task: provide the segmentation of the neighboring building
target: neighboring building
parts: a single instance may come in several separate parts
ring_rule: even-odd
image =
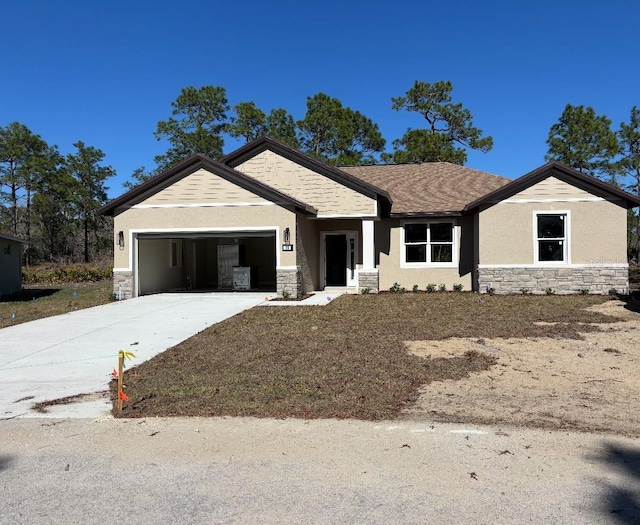
[[[21,267],[23,246],[27,242],[12,236],[0,234],[0,297],[20,292],[22,288],[22,280]]]
[[[215,161],[201,155],[193,156],[108,203],[99,212],[114,216],[115,241],[114,292],[123,298],[162,291],[193,289],[252,289],[297,295],[331,286],[384,291],[396,283],[409,289],[416,284],[423,290],[429,282],[450,288],[460,283],[467,290],[519,293],[522,287],[537,293],[551,287],[556,293],[607,293],[612,287],[622,292],[628,289],[628,266],[626,256],[626,209],[640,205],[639,198],[557,163],[549,163],[515,181],[449,163],[362,166],[335,168],[264,136]]]

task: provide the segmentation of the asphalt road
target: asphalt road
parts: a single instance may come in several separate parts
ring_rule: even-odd
[[[106,417],[99,419],[13,419],[0,421],[0,523],[73,523],[288,524],[318,523],[389,524],[464,523],[482,524],[543,523],[549,524],[640,523],[640,440],[601,435],[409,421],[377,423],[356,421],[244,419],[229,418],[116,420]]]

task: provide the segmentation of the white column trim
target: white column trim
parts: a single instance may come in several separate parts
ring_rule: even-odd
[[[371,270],[375,269],[375,253],[374,230],[374,220],[366,220],[362,219],[362,238],[363,252],[362,256],[363,270]]]

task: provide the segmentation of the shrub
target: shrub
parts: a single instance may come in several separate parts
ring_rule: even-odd
[[[579,292],[580,295],[587,295],[589,294],[589,290],[587,289],[580,289]]]
[[[463,284],[459,283],[461,284],[454,284],[453,287],[453,291],[456,292],[460,292],[462,291],[464,287]]]
[[[370,294],[371,290],[371,288],[367,287],[366,288],[362,288],[360,292],[362,295],[369,294]]]
[[[287,290],[283,290],[282,293],[282,297],[284,300],[288,300],[291,296],[291,293]]]
[[[609,295],[616,296],[618,295],[618,292],[616,288],[611,288],[608,293]]]
[[[430,283],[426,286],[426,290],[428,293],[432,293],[435,292],[437,287],[436,284],[432,283]]]
[[[524,287],[520,289],[521,293],[524,295],[528,295],[529,293],[529,289],[525,287]]]
[[[445,284],[441,284],[438,286],[438,290],[441,292],[445,292],[447,289]]]
[[[397,282],[388,290],[392,293],[403,293],[407,290],[405,288],[400,286]]]
[[[75,282],[94,282],[112,279],[112,268],[107,266],[103,266],[84,264],[77,264],[75,265],[49,267],[51,266],[45,266],[25,268],[22,271],[23,284],[53,284]]]
[[[414,284],[412,288],[412,290],[414,293],[419,291],[419,286],[416,284]]]
[[[546,295],[552,295],[556,292],[550,287],[547,287],[544,291]]]
[[[486,290],[489,295],[492,296],[495,294],[495,288],[491,287],[488,287],[487,290]]]

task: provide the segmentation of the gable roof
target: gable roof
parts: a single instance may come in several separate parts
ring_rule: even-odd
[[[569,184],[573,185],[598,196],[611,200],[628,208],[640,206],[640,198],[599,180],[594,177],[584,174],[556,161],[552,161],[471,202],[465,207],[465,211],[471,211],[483,204],[489,204],[496,203],[509,197],[549,177],[555,177]]]
[[[164,171],[132,189],[98,209],[97,213],[103,215],[113,215],[118,207],[132,205],[140,202],[160,190],[202,168],[229,181],[238,186],[286,208],[291,208],[310,215],[317,215],[317,209],[312,206],[287,195],[259,181],[210,158],[201,154],[196,154]]]
[[[287,159],[324,176],[355,191],[371,198],[384,200],[391,205],[391,197],[387,191],[360,178],[355,177],[343,170],[327,164],[317,159],[288,146],[268,136],[263,136],[218,159],[220,162],[234,168],[251,158],[267,150],[271,151]]]
[[[446,162],[432,162],[419,164],[399,164],[341,167],[340,169],[358,178],[387,191],[393,200],[391,216],[409,216],[418,217],[452,215],[461,215],[468,203],[509,183],[510,179]]]

